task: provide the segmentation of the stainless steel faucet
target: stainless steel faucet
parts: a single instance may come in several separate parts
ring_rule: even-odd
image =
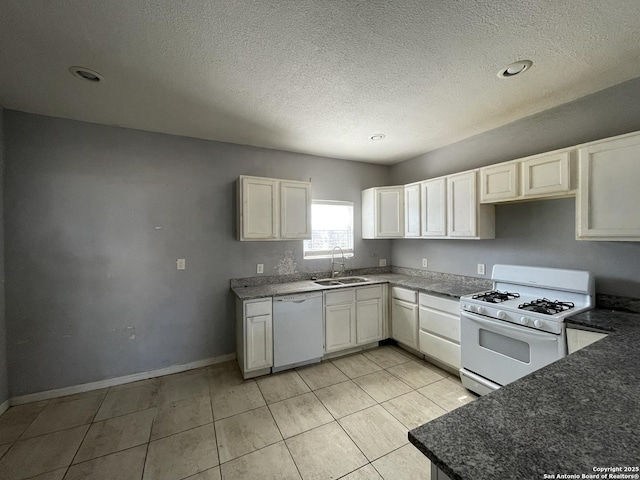
[[[335,246],[332,251],[331,264],[331,278],[336,278],[340,272],[335,270],[335,253],[336,249],[340,250],[341,256],[341,271],[344,275],[345,271],[345,260],[344,253],[341,247],[337,246]]]

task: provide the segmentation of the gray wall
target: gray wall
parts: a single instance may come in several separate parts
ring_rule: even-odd
[[[265,263],[265,274],[275,274],[277,262],[289,251],[293,251],[298,271],[328,270],[328,260],[303,261],[302,242],[239,242],[235,240],[235,180],[242,174],[303,180],[311,178],[314,198],[353,201],[355,205],[356,239],[360,237],[360,190],[388,183],[389,167],[358,163],[91,124],[9,111],[5,111],[5,221],[7,325],[10,393],[14,396],[130,374],[234,352],[233,300],[228,279],[255,275],[256,263]],[[355,258],[348,261],[348,267],[376,266],[380,257],[390,259],[390,241],[357,241]],[[186,258],[186,271],[176,271],[175,259]]]
[[[0,404],[4,403],[9,397],[6,340],[5,303],[4,274],[4,223],[3,219],[4,205],[3,193],[4,153],[4,130],[3,126],[4,114],[4,109],[0,106]]]
[[[420,268],[421,258],[428,257],[429,270],[475,276],[477,263],[487,263],[487,277],[494,263],[515,263],[591,270],[596,275],[596,292],[640,298],[640,242],[587,242],[575,240],[575,203],[573,199],[565,199],[496,206],[496,240],[478,241],[434,240],[394,240],[392,250],[392,262],[397,266]],[[561,106],[484,133],[393,166],[391,172],[393,184],[403,184],[509,160],[611,136],[640,130],[640,79],[635,79]]]

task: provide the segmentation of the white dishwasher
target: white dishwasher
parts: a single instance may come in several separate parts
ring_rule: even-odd
[[[324,351],[323,314],[323,298],[321,292],[316,292],[292,295],[273,297],[273,365],[272,372],[277,372],[282,370],[320,361]]]

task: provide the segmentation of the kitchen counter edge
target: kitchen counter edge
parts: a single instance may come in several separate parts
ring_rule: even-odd
[[[303,293],[327,291],[387,283],[394,286],[415,290],[423,293],[439,295],[458,299],[464,295],[475,293],[482,290],[491,288],[491,283],[485,280],[471,277],[467,280],[463,278],[459,280],[440,280],[436,281],[417,276],[390,273],[388,274],[377,274],[364,276],[370,281],[366,283],[335,286],[321,286],[310,280],[294,282],[231,288],[236,297],[242,300],[247,300]]]
[[[640,362],[640,314],[602,309],[595,309],[567,318],[566,323],[609,333],[607,337],[471,403],[463,406],[409,432],[409,441],[453,480],[473,480],[513,478],[548,478],[544,474],[571,474],[594,473],[590,469],[599,466],[637,466],[640,453],[640,375],[637,366]]]

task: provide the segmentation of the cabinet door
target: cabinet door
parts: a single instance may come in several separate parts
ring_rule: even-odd
[[[476,185],[476,171],[471,171],[447,177],[448,209],[448,235],[451,237],[477,237],[477,208]]]
[[[485,167],[480,170],[480,186],[481,184],[480,197],[481,203],[490,203],[498,201],[503,201],[515,199],[518,195],[518,190],[517,163],[508,163]]]
[[[245,331],[246,340],[245,357],[245,370],[247,371],[271,367],[273,363],[272,338],[272,315],[258,315],[260,316],[247,317]]]
[[[311,185],[307,182],[280,181],[280,238],[287,239],[311,239]]]
[[[577,198],[577,238],[589,240],[617,240],[636,241],[640,240],[640,216],[638,207],[640,203],[640,189],[637,182],[640,177],[640,134],[607,141],[599,142],[579,149],[579,190]]]
[[[402,301],[394,298],[392,301],[392,338],[399,342],[417,350],[418,348],[418,305]]]
[[[381,340],[382,336],[383,305],[382,298],[377,298],[358,302],[356,303],[356,330],[357,334],[356,339],[356,344],[363,344]]]
[[[446,201],[446,178],[436,178],[438,179],[429,180],[421,183],[421,199],[422,229],[421,233],[423,237],[443,237],[447,235],[446,218],[447,214]]]
[[[421,219],[420,204],[420,195],[421,185],[418,183],[405,186],[404,196],[405,214],[405,237],[421,237],[421,227],[420,223]]]
[[[355,311],[354,304],[344,304],[342,305],[331,305],[325,307],[325,353],[336,351],[356,345],[356,334]]]
[[[384,187],[376,189],[376,237],[381,238],[404,237],[404,186],[398,187]]]
[[[240,221],[241,227],[240,240],[276,240],[279,236],[279,218],[277,180],[273,179],[253,177],[241,177],[241,217]]]
[[[570,190],[569,165],[570,159],[568,151],[553,154],[522,161],[521,164],[522,174],[523,196],[529,196],[546,195],[560,193]]]

